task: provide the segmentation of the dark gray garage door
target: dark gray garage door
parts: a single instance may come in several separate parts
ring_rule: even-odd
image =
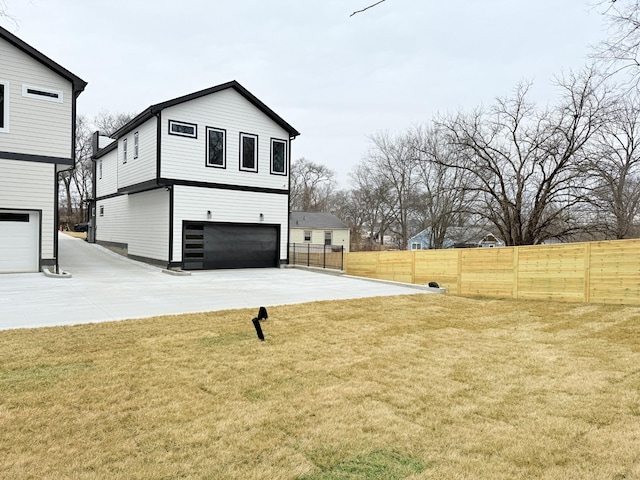
[[[183,222],[183,265],[186,270],[205,269],[247,268],[267,268],[279,266],[280,225],[191,222]]]

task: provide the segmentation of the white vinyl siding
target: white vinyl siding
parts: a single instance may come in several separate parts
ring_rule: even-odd
[[[128,209],[128,197],[125,195],[96,201],[96,241],[101,241],[123,243],[128,243],[129,230]]]
[[[169,247],[169,193],[164,188],[131,195],[125,195],[97,201],[96,232],[96,241],[101,242],[115,242],[129,245],[127,254],[167,262]]]
[[[331,239],[331,244],[337,246],[342,245],[347,253],[349,251],[350,241],[350,233],[349,229],[314,229],[292,228],[290,232],[291,238],[291,243],[296,243],[301,244],[305,242],[305,231],[311,231],[311,242],[306,242],[312,244],[321,245],[325,245],[325,233],[331,231],[332,238]]]
[[[151,191],[128,196],[129,225],[128,236],[128,254],[148,258],[160,260],[164,262],[168,261],[169,243],[169,192],[163,188]]]
[[[97,198],[113,194],[117,192],[117,178],[118,172],[117,155],[117,151],[114,150],[95,161],[99,164],[96,166],[98,173],[96,183],[96,190]],[[102,175],[99,174],[101,170]]]
[[[173,261],[182,261],[182,220],[210,222],[220,222],[280,225],[280,256],[283,260],[287,258],[288,232],[288,195],[190,187],[174,186],[174,231],[173,240],[174,244]],[[211,210],[211,216],[206,215]],[[259,219],[262,213],[263,219]]]
[[[54,259],[54,236],[57,232],[54,222],[55,189],[54,185],[55,179],[55,165],[42,163],[16,161],[0,159],[0,209],[38,210],[42,211],[41,259]]]
[[[131,151],[128,152],[128,161],[123,164],[124,156],[122,149],[122,145],[123,139],[119,140],[120,160],[118,163],[117,179],[118,177],[117,187],[120,188],[145,182],[156,178],[157,158],[156,142],[157,136],[157,119],[154,117],[143,124],[134,132],[130,132],[126,138],[131,138],[130,143],[134,143],[134,136],[137,131],[139,144],[138,151],[138,158],[131,158]]]
[[[9,133],[2,136],[2,146],[0,150],[10,152],[72,159],[72,137],[73,133],[72,116],[72,84],[25,53],[19,50],[4,40],[0,38],[0,64],[2,68],[0,75],[2,80],[10,83],[9,94],[9,118],[4,120],[10,125]],[[50,91],[62,92],[62,102],[45,101],[22,94],[24,84],[45,88]]]
[[[198,125],[199,132],[205,132],[206,127],[224,128],[226,132],[226,169],[218,168],[206,168],[207,148],[207,135],[200,135],[196,139],[167,134],[167,128],[162,129],[162,157],[161,177],[195,181],[288,190],[288,176],[271,174],[271,138],[289,138],[288,133],[231,87],[200,98],[167,108],[162,113],[162,119],[181,119]],[[241,171],[239,167],[240,151],[240,136],[242,132],[258,136],[257,148],[258,154],[257,173]]]

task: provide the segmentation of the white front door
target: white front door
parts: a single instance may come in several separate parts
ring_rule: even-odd
[[[39,255],[40,213],[35,211],[0,210],[0,273],[39,272]]]

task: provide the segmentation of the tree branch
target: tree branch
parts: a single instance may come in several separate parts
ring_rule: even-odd
[[[353,12],[350,16],[351,17],[357,14],[365,11],[376,6],[377,5],[384,2],[386,0],[381,0],[360,10],[357,10]]]

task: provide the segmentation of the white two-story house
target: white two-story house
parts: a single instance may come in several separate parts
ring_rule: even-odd
[[[170,268],[195,269],[274,267],[287,262],[290,152],[291,142],[300,133],[237,82],[233,81],[149,107],[112,135],[112,143],[103,147],[98,135],[94,136],[95,188],[94,216],[89,234],[97,243],[118,249],[131,257]]]
[[[58,172],[73,168],[75,159],[75,135],[76,99],[86,86],[84,81],[6,30],[0,27],[0,273],[37,272],[44,268],[58,271],[57,219],[58,215]]]

